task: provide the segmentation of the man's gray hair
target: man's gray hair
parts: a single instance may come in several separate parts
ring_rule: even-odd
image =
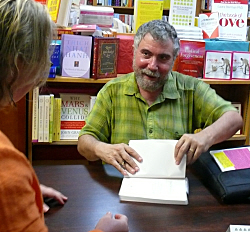
[[[176,31],[174,27],[167,22],[162,20],[153,20],[146,23],[145,23],[139,27],[134,38],[134,46],[135,50],[137,49],[141,41],[145,36],[146,34],[150,33],[154,40],[157,40],[161,42],[165,42],[170,39],[173,42],[174,46],[173,57],[174,55],[174,61],[177,56],[179,52],[179,48],[180,46]]]

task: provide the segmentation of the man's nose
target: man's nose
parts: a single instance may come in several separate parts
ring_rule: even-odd
[[[158,65],[157,58],[156,57],[152,57],[149,59],[148,68],[153,71],[157,71],[158,69]]]

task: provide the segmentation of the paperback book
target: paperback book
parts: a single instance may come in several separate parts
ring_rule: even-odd
[[[163,204],[171,204],[188,205],[188,200],[187,196],[188,190],[188,183],[185,177],[186,167],[186,156],[184,156],[179,166],[175,164],[174,151],[177,140],[150,140],[130,140],[129,145],[131,147],[143,158],[142,164],[135,160],[140,170],[134,175],[130,174],[124,177],[120,188],[119,195],[121,201],[128,201],[143,202]]]
[[[205,53],[204,73],[204,77],[202,78],[215,79],[230,80],[232,76],[231,77],[232,57],[232,52],[230,51],[216,51],[207,50]]]
[[[203,68],[205,52],[205,41],[201,40],[182,40],[181,38],[180,43],[180,50],[178,58],[178,72],[198,78],[202,78],[203,76]]]
[[[250,57],[250,53],[248,52],[233,52],[233,64],[231,69],[232,75],[232,79],[238,79],[249,80],[250,78],[249,67]]]
[[[118,54],[119,42],[120,38],[110,38],[104,37],[106,38],[98,37],[93,37],[93,51],[92,72],[92,78],[97,79],[103,78],[116,77],[117,75],[117,64]]]
[[[62,34],[62,43],[61,60],[62,76],[75,77],[86,78],[90,78],[90,70],[91,56],[92,40],[92,36],[74,35],[66,34]]]
[[[210,153],[218,165],[222,172],[236,170],[250,168],[250,148],[248,145],[247,147],[233,148],[231,149],[215,150],[210,151]]]
[[[61,140],[66,140],[64,139],[73,140],[77,140],[80,131],[85,124],[85,121],[89,113],[90,101],[90,95],[82,94],[64,93],[60,93],[60,98],[62,99],[61,108]]]

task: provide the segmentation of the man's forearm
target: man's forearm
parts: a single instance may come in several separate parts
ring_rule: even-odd
[[[97,139],[90,135],[83,135],[79,137],[78,142],[77,148],[79,153],[83,156],[88,160],[90,161],[94,161],[99,160],[99,158],[96,154],[96,146],[98,146],[98,143],[102,143],[101,142],[97,140]]]
[[[229,111],[225,113],[218,119],[218,120],[211,125],[204,129],[201,133],[206,133],[209,135],[210,139],[211,145],[219,143],[233,136],[238,130],[242,128],[243,124],[243,121],[241,116],[235,111]]]

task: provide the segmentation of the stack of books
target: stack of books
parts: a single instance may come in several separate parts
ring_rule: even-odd
[[[194,27],[189,26],[191,27],[179,26],[175,26],[175,29],[177,33],[179,39],[187,39],[202,40],[203,38],[203,33],[201,28],[193,26]]]

